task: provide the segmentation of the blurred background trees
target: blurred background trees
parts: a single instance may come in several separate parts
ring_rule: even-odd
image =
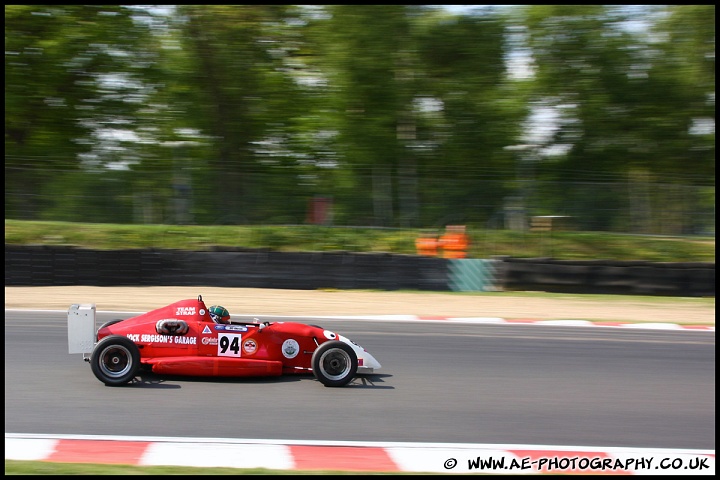
[[[340,6],[241,5],[139,6],[5,6],[5,218],[113,223],[290,224],[310,223],[388,227],[438,227],[452,223],[507,229],[516,214],[523,229],[530,215],[568,215],[580,229],[639,233],[714,234],[715,6],[534,6],[476,7],[460,14],[435,6],[410,5]]]

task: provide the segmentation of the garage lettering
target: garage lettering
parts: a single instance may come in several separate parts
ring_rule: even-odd
[[[153,343],[171,343],[189,345],[196,345],[197,337],[191,337],[171,336],[152,334],[126,334],[127,338],[134,342]]]
[[[155,343],[171,343],[173,337],[166,336],[154,334],[142,334],[140,338],[140,342]]]
[[[174,343],[177,344],[195,345],[196,343],[196,337],[172,337],[170,338],[174,338]]]

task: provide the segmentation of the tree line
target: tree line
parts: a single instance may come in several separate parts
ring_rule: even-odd
[[[539,215],[566,214],[582,219],[587,229],[652,230],[652,219],[675,212],[683,231],[708,221],[702,212],[714,209],[715,13],[714,5],[662,6],[576,5],[478,6],[460,14],[427,5],[195,5],[171,6],[79,5],[5,5],[5,218],[130,223],[287,223],[310,222],[391,227],[428,227],[453,221],[488,226],[514,209]]]

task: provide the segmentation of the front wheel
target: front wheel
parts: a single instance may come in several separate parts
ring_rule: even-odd
[[[135,376],[140,366],[140,355],[138,347],[129,338],[116,335],[112,335],[102,339],[95,347],[92,353],[90,361],[92,371],[99,380],[109,386],[117,386],[125,384],[131,381]]]
[[[345,343],[340,341],[327,341],[319,346],[313,354],[312,361],[312,370],[315,377],[326,386],[331,387],[336,387],[343,386],[350,382],[356,375],[358,366],[358,361],[357,356],[352,347]]]

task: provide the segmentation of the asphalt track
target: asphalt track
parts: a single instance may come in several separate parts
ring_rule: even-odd
[[[360,321],[351,319],[300,318],[345,335],[367,348],[384,366],[376,374],[357,379],[346,388],[325,388],[311,376],[256,379],[202,379],[147,376],[131,386],[116,388],[102,386],[79,356],[67,354],[66,311],[5,311],[5,433],[9,433],[286,440],[340,442],[414,442],[575,446],[624,448],[711,450],[715,450],[715,332],[524,325],[423,322]],[[132,315],[99,311],[99,322]]]

